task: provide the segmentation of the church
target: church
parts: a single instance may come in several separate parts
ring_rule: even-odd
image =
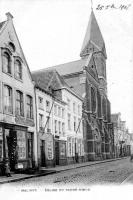
[[[106,65],[106,61],[107,57],[105,43],[101,32],[96,18],[92,8],[88,25],[81,50],[80,55],[80,59],[75,61],[51,67],[49,69],[54,69],[63,77],[65,81],[73,91],[74,91],[83,98],[82,120],[83,122],[84,147],[85,157],[85,161],[94,160],[99,160],[112,158],[114,155],[114,142],[113,125],[111,122],[111,113],[110,102],[107,95],[107,86]]]

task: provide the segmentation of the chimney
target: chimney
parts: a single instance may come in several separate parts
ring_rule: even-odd
[[[6,13],[7,18],[8,22],[10,19],[11,21],[13,17],[11,13],[9,12]]]

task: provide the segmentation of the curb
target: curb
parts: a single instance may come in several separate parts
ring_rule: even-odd
[[[52,170],[48,172],[45,171],[45,173],[36,174],[27,176],[28,177],[24,177],[18,178],[20,177],[13,179],[7,180],[0,182],[0,186],[2,184],[13,182],[17,182],[19,181],[28,179],[36,177],[46,176],[52,174],[59,173],[61,172],[70,170],[75,169],[81,168],[89,166],[91,166],[104,163],[109,162],[120,160],[129,158],[127,157],[122,157],[124,158],[110,159],[102,161],[98,161],[94,163],[89,163],[85,165],[78,166],[74,166],[70,168],[66,169],[62,169],[58,171],[55,167],[55,169],[53,172]]]

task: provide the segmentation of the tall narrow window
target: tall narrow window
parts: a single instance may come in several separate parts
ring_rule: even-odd
[[[76,117],[74,117],[74,130],[76,133]]]
[[[55,125],[55,135],[57,132],[57,121],[56,119],[54,123]]]
[[[68,130],[71,130],[71,116],[72,115],[68,114]]]
[[[6,73],[11,74],[11,60],[10,55],[6,52],[4,52],[3,57],[3,71]]]
[[[16,91],[16,114],[22,116],[24,116],[24,106],[23,97],[23,93],[19,91]]]
[[[49,112],[50,112],[50,102],[46,100],[46,111]]]
[[[15,60],[15,77],[19,79],[22,79],[22,66],[20,61],[19,60]]]
[[[39,109],[42,109],[43,111],[43,98],[42,97],[38,97],[38,103]]]
[[[43,115],[41,114],[39,114],[39,129],[41,130],[43,127]]]
[[[91,106],[92,112],[95,112],[96,110],[96,96],[95,91],[91,86]]]
[[[65,123],[62,123],[62,135],[65,136]]]
[[[76,113],[76,105],[74,101],[73,106],[73,113]]]
[[[27,118],[33,119],[33,100],[31,96],[27,95]]]
[[[67,99],[67,102],[68,110],[70,110],[70,99]]]
[[[7,85],[4,85],[4,112],[11,114],[12,114],[13,110],[12,99],[12,88]]]
[[[61,134],[61,122],[59,120],[58,124],[59,130],[59,134]]]

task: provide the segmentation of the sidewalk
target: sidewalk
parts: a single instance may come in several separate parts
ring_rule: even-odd
[[[10,177],[0,176],[0,184],[8,183],[11,182],[15,182],[27,179],[34,177],[45,176],[51,174],[58,173],[64,171],[70,170],[75,168],[79,168],[88,166],[92,166],[98,164],[109,162],[110,162],[123,159],[127,159],[127,157],[122,157],[124,158],[118,158],[105,160],[99,161],[92,161],[81,163],[74,164],[63,166],[58,166],[50,168],[40,168],[40,171],[38,173],[30,175],[26,174],[12,174],[12,176]]]

